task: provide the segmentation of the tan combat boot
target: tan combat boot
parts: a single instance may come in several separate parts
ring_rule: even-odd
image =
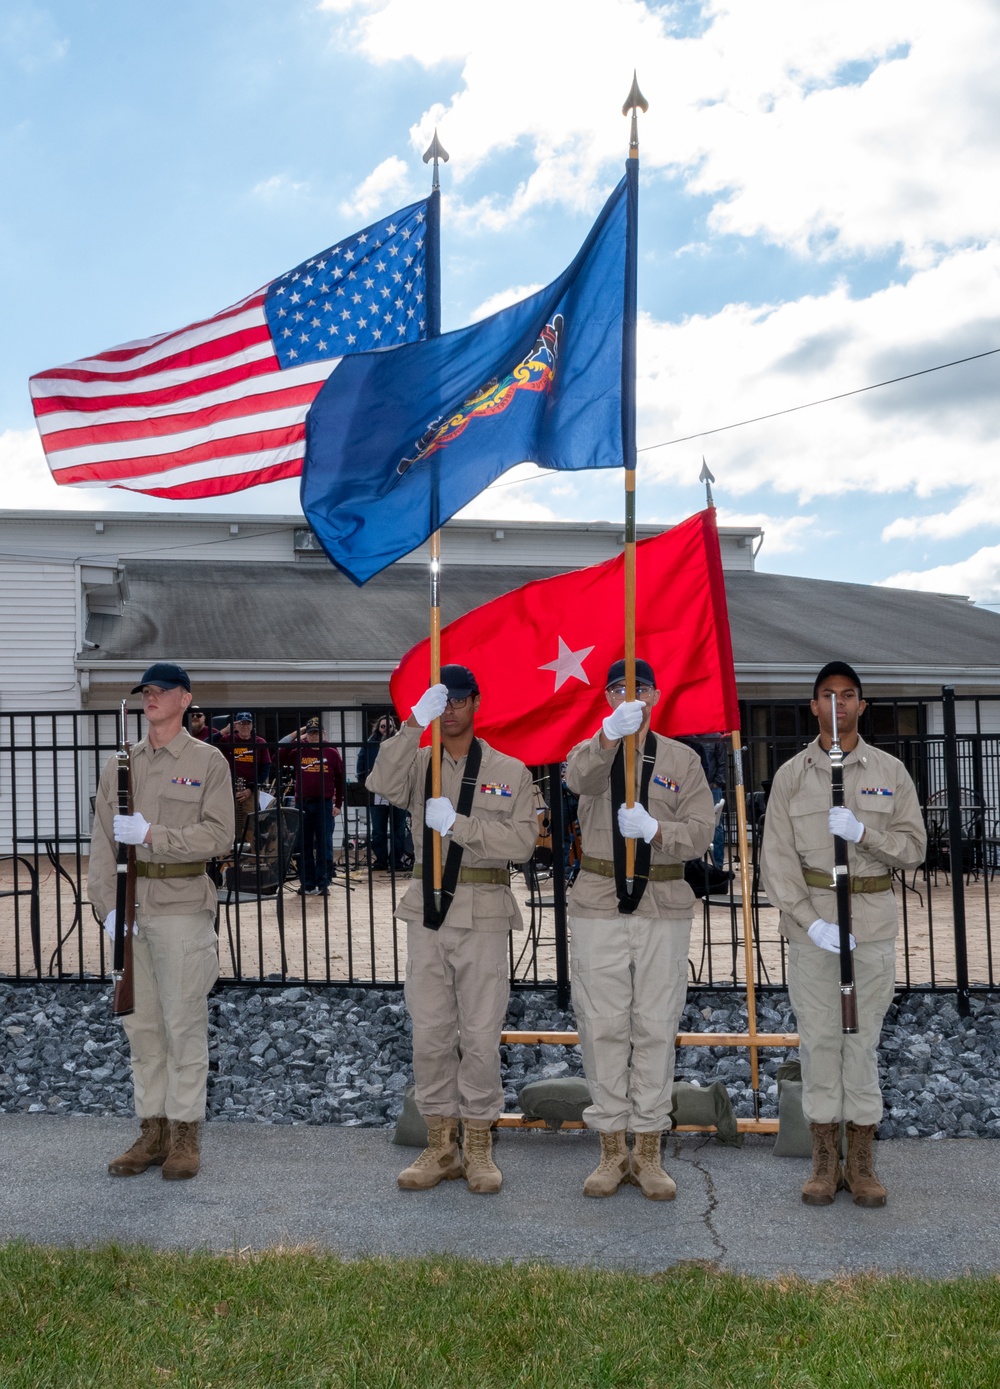
[[[142,1174],[151,1166],[163,1164],[169,1152],[169,1125],[165,1116],[142,1118],[140,1136],[128,1150],[109,1164],[108,1171],[111,1176],[125,1177]]]
[[[660,1157],[661,1132],[634,1134],[630,1171],[630,1181],[639,1187],[643,1195],[649,1199],[666,1201],[674,1199],[676,1194],[676,1182],[662,1169]]]
[[[802,1188],[801,1196],[804,1203],[817,1206],[831,1204],[843,1184],[840,1161],[840,1121],[826,1124],[810,1124],[813,1145],[811,1174]]]
[[[492,1141],[491,1124],[487,1121],[463,1120],[464,1133],[463,1142],[464,1173],[470,1191],[479,1194],[495,1194],[501,1190],[502,1175],[492,1158]]]
[[[444,1180],[453,1180],[463,1176],[463,1167],[457,1141],[458,1119],[438,1116],[424,1116],[428,1134],[428,1145],[413,1162],[398,1175],[397,1184],[402,1190],[429,1190]]]
[[[195,1122],[171,1121],[170,1126],[170,1151],[162,1169],[163,1180],[182,1180],[192,1178],[198,1174],[200,1164],[199,1124]]]
[[[844,1184],[851,1193],[855,1204],[869,1209],[886,1205],[887,1190],[879,1181],[873,1167],[873,1153],[874,1125],[860,1126],[847,1122],[847,1154],[844,1176]]]
[[[630,1157],[626,1142],[626,1132],[622,1130],[613,1132],[600,1132],[601,1157],[597,1168],[584,1180],[583,1195],[590,1197],[606,1197],[615,1194],[622,1183],[629,1181],[630,1167]]]

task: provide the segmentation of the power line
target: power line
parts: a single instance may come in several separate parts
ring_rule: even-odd
[[[803,404],[695,433],[659,443],[638,448],[636,452],[644,452],[698,439],[711,435],[807,409],[846,398],[983,358],[1000,352],[997,348],[887,380]]]

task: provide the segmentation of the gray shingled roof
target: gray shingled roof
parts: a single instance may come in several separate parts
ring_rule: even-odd
[[[427,633],[428,574],[419,566],[397,565],[358,588],[331,566],[310,563],[138,561],[125,561],[130,597],[122,617],[93,616],[87,637],[100,645],[88,659],[148,661],[169,650],[180,660],[313,660],[317,661],[394,660]],[[725,575],[736,665],[820,665],[833,655],[849,659],[861,669],[993,668],[1000,675],[1000,615],[961,601],[924,593],[737,570]],[[445,569],[442,584],[442,618],[445,622],[522,584],[560,571],[534,568],[453,566]]]

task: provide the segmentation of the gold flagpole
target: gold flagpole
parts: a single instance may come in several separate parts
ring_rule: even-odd
[[[431,489],[430,586],[430,684],[435,685],[440,682],[440,634],[441,630],[440,607],[441,541],[439,525],[439,484],[438,461],[435,456],[432,466]],[[435,128],[432,142],[422,157],[424,163],[432,162],[432,200],[434,204],[435,231],[434,246],[427,245],[429,269],[427,291],[428,337],[440,334],[439,217],[437,205],[440,195],[439,162],[448,162],[449,156],[440,141]],[[431,789],[434,799],[442,795],[440,718],[434,718],[431,727]],[[433,889],[435,908],[440,911],[442,888],[442,848],[440,832],[432,832],[433,858]]]
[[[759,1060],[758,1054],[753,947],[753,925],[751,905],[751,882],[746,807],[743,773],[741,732],[737,729],[731,733],[737,817],[739,858],[745,961],[748,1031],[754,1118],[760,1120]]]
[[[440,682],[440,634],[441,630],[440,611],[440,530],[435,530],[430,537],[430,580],[431,584],[430,607],[430,684],[435,685]],[[440,717],[432,720],[431,765],[431,779],[432,797],[440,798],[442,789]],[[435,907],[440,911],[442,883],[442,849],[440,833],[435,830],[432,837],[433,851],[433,886]]]
[[[624,626],[624,645],[626,701],[634,701],[636,697],[635,646],[636,579],[636,532],[635,488],[636,482],[635,398],[636,359],[636,230],[634,210],[631,206],[627,233],[625,303],[623,334],[623,447],[625,471]],[[623,115],[631,114],[629,160],[634,162],[637,176],[639,153],[637,110],[648,111],[648,103],[641,93],[634,72],[632,85],[622,109]],[[626,807],[631,808],[635,803],[636,768],[634,735],[628,734],[624,745]],[[634,881],[635,839],[626,838],[626,889],[631,894]]]

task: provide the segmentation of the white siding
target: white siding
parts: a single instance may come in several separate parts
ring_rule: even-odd
[[[287,518],[239,519],[204,517],[149,518],[139,514],[100,517],[56,514],[46,516],[8,512],[0,514],[0,551],[37,554],[74,560],[82,558],[115,562],[120,558],[211,559],[258,561],[294,559],[294,521]],[[102,532],[95,529],[98,522],[104,526]],[[238,527],[236,535],[231,533],[231,525]]]
[[[74,664],[78,638],[78,606],[76,573],[73,563],[0,559],[0,711],[79,708],[79,690]]]
[[[1000,701],[982,699],[978,702],[979,718],[979,731],[984,735],[1000,735]],[[976,713],[976,702],[957,699],[955,704],[956,722],[956,731],[959,735],[977,732]],[[932,735],[943,735],[943,706],[940,702],[929,706],[927,718],[927,732]]]

